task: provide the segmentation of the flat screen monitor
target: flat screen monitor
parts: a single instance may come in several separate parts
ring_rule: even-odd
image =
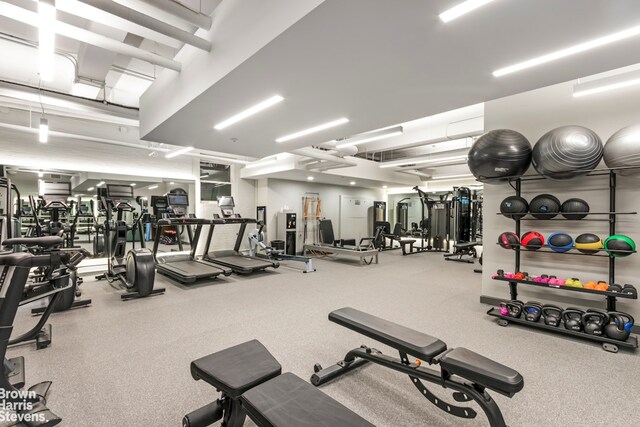
[[[134,196],[133,187],[126,185],[117,185],[107,184],[107,196],[113,198],[133,198]]]
[[[71,195],[71,184],[68,182],[54,182],[40,181],[40,194],[44,196],[65,196],[65,198]]]
[[[218,206],[220,207],[231,208],[235,207],[235,205],[234,200],[232,196],[222,196],[218,198]]]
[[[172,206],[189,206],[188,195],[184,194],[176,194],[168,193],[167,196],[168,204]]]

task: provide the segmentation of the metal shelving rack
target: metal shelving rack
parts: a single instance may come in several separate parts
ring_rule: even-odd
[[[501,315],[498,309],[493,308],[486,313],[499,319],[499,325],[504,326],[511,322],[545,330],[551,330],[561,334],[574,336],[602,343],[604,350],[617,352],[617,346],[633,348],[638,348],[638,340],[636,336],[632,335],[624,342],[568,330],[562,327],[551,327],[541,322],[530,322],[515,318]],[[616,216],[621,215],[636,215],[638,212],[616,212],[616,201],[617,171],[628,169],[640,169],[636,167],[597,169],[589,171],[585,176],[608,176],[609,202],[609,212],[588,213],[586,217],[579,221],[589,220],[604,221],[609,222],[609,235],[616,235]],[[610,292],[592,291],[588,289],[557,287],[530,281],[502,278],[495,279],[509,282],[510,298],[514,300],[518,299],[518,284],[542,286],[549,288],[603,295],[606,299],[606,310],[611,311],[616,311],[617,298],[636,298],[628,295]],[[615,284],[616,258],[608,255],[596,254],[590,255],[577,252],[555,252],[542,250],[533,253],[552,253],[558,255],[571,255],[604,256],[608,257],[608,283]],[[544,175],[527,175],[509,178],[507,182],[515,191],[515,196],[521,196],[522,182],[545,180]],[[542,219],[525,217],[521,218],[513,218],[515,225],[515,234],[521,236],[521,221],[536,220],[560,220],[577,221],[564,218]],[[521,271],[521,253],[529,252],[518,247],[514,248],[515,256],[515,271]],[[606,216],[606,218],[589,218],[589,216]]]

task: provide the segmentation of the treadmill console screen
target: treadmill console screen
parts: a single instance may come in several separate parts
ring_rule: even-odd
[[[235,207],[235,205],[233,197],[229,196],[223,196],[218,198],[218,204],[220,208],[231,208]]]
[[[168,204],[172,206],[188,206],[189,204],[188,199],[188,195],[184,194],[173,194],[169,193],[168,195],[167,193]]]

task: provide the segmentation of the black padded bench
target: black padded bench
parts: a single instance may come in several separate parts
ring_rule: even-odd
[[[247,415],[260,427],[331,427],[335,426],[356,427],[373,427],[373,425],[297,376],[291,373],[281,374],[281,365],[258,340],[252,340],[201,358],[191,362],[191,374],[194,379],[205,381],[221,392],[221,398],[186,415],[183,419],[183,427],[195,427],[208,426],[221,419],[225,427],[239,427],[243,425]]]
[[[346,306],[329,314],[329,320],[393,348],[399,352],[400,359],[390,357],[373,348],[362,346],[348,352],[344,359],[336,364],[323,369],[320,365],[316,364],[311,381],[316,386],[323,384],[355,368],[371,362],[390,368],[408,375],[413,383],[428,400],[442,410],[456,416],[463,418],[474,418],[477,414],[472,408],[456,406],[434,396],[423,383],[423,380],[454,390],[453,397],[457,402],[476,401],[486,414],[491,426],[496,427],[507,427],[497,404],[484,389],[490,389],[506,396],[511,397],[521,390],[524,384],[522,376],[515,370],[464,348],[447,349],[446,344],[439,339],[423,333]],[[423,366],[423,362],[432,365],[439,364],[441,369],[437,371]],[[455,377],[464,379],[472,383],[461,381]],[[409,356],[415,357],[415,361],[411,362]]]
[[[462,258],[466,255],[476,259],[477,255],[477,252],[475,247],[482,244],[482,242],[475,241],[473,242],[463,242],[454,244],[454,252],[452,253],[444,254],[444,256],[447,261],[451,261],[469,263],[474,263],[474,259]]]

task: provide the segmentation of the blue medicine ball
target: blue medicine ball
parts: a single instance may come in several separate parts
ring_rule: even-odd
[[[566,252],[574,247],[573,238],[569,234],[562,232],[555,232],[548,236],[547,243],[552,250],[556,252]]]

